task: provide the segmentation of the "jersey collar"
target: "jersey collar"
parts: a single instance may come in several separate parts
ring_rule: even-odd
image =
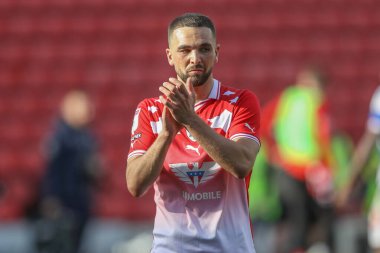
[[[220,96],[220,82],[218,80],[214,79],[213,80],[213,86],[207,99],[197,102],[194,106],[195,111],[196,111],[204,105],[205,103],[206,102],[211,99],[219,100]]]
[[[213,86],[210,93],[208,98],[214,99],[218,100],[220,96],[220,82],[218,80],[214,79],[213,80]]]

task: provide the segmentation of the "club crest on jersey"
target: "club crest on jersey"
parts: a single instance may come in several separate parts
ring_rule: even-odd
[[[214,177],[221,169],[220,165],[215,162],[203,162],[200,167],[200,163],[196,162],[191,164],[185,163],[168,164],[174,174],[183,182],[187,184],[192,184],[196,189],[199,185],[208,181]]]

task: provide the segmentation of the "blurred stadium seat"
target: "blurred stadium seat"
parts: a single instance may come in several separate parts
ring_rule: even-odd
[[[49,124],[56,111],[58,97],[68,88],[81,87],[90,90],[97,100],[98,118],[95,127],[105,146],[105,154],[112,154],[114,149],[127,152],[129,130],[134,109],[137,102],[147,94],[154,95],[158,84],[172,73],[166,62],[164,51],[166,44],[166,26],[171,17],[189,7],[193,10],[209,13],[218,26],[219,38],[222,43],[220,62],[215,70],[224,83],[233,83],[256,90],[263,103],[272,95],[273,90],[270,86],[278,90],[287,85],[298,66],[310,59],[322,61],[334,76],[330,91],[344,97],[347,92],[345,87],[355,87],[357,81],[372,78],[379,70],[380,37],[376,34],[380,24],[376,15],[379,5],[374,1],[357,2],[349,0],[321,4],[317,1],[295,1],[288,5],[283,1],[240,1],[241,5],[225,0],[224,7],[208,1],[202,10],[192,0],[184,6],[171,1],[108,1],[35,0],[31,1],[1,1],[0,12],[5,25],[1,26],[0,35],[4,40],[0,42],[1,64],[7,66],[0,71],[1,91],[9,95],[2,103],[0,112],[4,115],[11,110],[13,120],[1,119],[7,127],[3,146],[12,146],[26,142],[38,146],[48,127],[34,127],[39,123],[31,121],[28,128],[22,127],[25,118],[35,118]],[[128,219],[128,203],[113,206],[119,210],[111,211]],[[351,123],[346,130],[355,136],[358,123]],[[110,161],[118,166],[117,170],[124,170],[124,162]],[[116,188],[121,194],[128,195],[125,189]],[[345,107],[345,104],[332,103],[334,107]],[[368,83],[370,91],[377,84]],[[146,199],[146,205],[151,206],[153,201]],[[34,129],[42,132],[32,133],[27,129]],[[15,150],[21,157],[24,150]],[[367,63],[366,56],[370,56],[371,61]],[[110,160],[120,158],[113,155]],[[351,102],[337,99],[343,103]],[[34,164],[42,164],[41,160]],[[340,10],[345,5],[345,11]],[[22,97],[17,91],[22,91]],[[117,168],[107,168],[111,171]],[[131,203],[137,200],[130,199]]]

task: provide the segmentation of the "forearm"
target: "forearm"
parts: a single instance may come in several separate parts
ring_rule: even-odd
[[[375,134],[372,133],[368,131],[367,130],[359,142],[358,146],[356,150],[353,155],[350,168],[351,178],[349,185],[352,187],[357,179],[358,179],[360,174],[369,158],[372,149],[375,143],[376,138]]]
[[[126,173],[126,177],[127,185],[128,189],[133,196],[138,197],[144,194],[147,190],[154,182],[160,174],[162,169],[165,157],[172,140],[172,137],[168,134],[161,132],[150,148],[149,148],[145,154],[139,157],[129,159],[127,163]]]
[[[192,118],[185,126],[187,129],[198,142],[201,146],[215,162],[217,162],[220,166],[233,175],[238,178],[243,178],[248,175],[252,168],[258,151],[258,147],[247,146],[228,139],[218,134],[211,128],[200,118],[197,116]],[[248,142],[254,142],[250,140],[245,140]]]
[[[195,95],[195,91],[190,78],[187,79],[185,84],[174,78],[170,78],[169,82],[165,82],[161,88],[160,86],[160,91],[168,98],[160,100],[169,110],[174,119],[182,126],[184,126],[198,142],[202,148],[206,151],[211,158],[227,171],[238,178],[243,178],[249,174],[253,166],[256,155],[259,149],[259,145],[253,141],[245,138],[241,138],[236,142],[228,139],[218,134],[197,115],[194,110],[194,105],[196,100]]]

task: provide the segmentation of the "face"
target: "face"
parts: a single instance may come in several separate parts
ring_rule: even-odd
[[[62,108],[62,112],[63,116],[67,123],[74,127],[79,128],[86,126],[91,121],[93,116],[92,105],[87,95],[81,92],[77,91],[69,92],[65,97],[63,101]]]
[[[206,27],[182,27],[174,30],[169,43],[169,47],[166,51],[169,64],[174,67],[176,72],[180,79],[185,83],[189,76],[191,79],[191,83],[194,87],[204,85],[212,76],[212,70],[215,63],[216,63],[219,50],[219,45],[216,45],[216,42],[211,30]]]
[[[317,77],[316,78],[316,74],[309,70],[302,70],[298,75],[297,79],[297,83],[298,83],[305,86],[314,87],[320,87],[321,85]]]

